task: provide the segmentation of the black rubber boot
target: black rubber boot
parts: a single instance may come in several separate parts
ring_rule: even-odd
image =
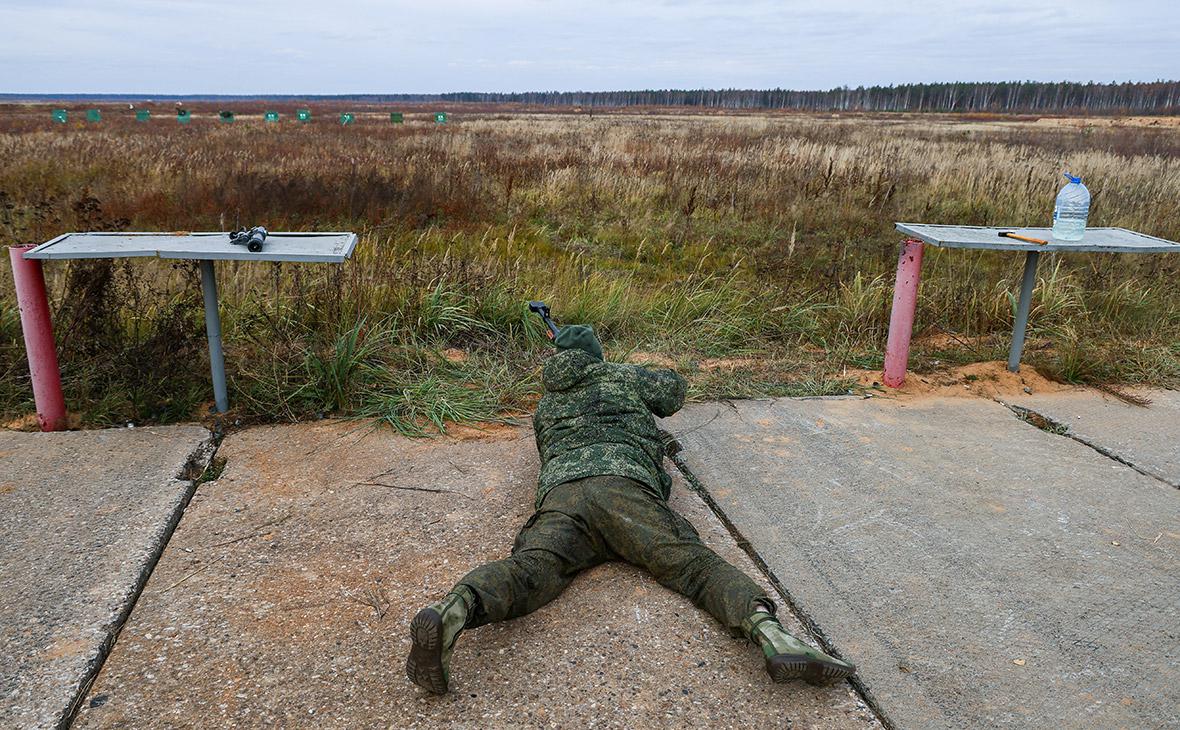
[[[412,646],[406,665],[407,677],[415,684],[435,694],[444,694],[448,691],[449,665],[455,644],[475,605],[475,595],[467,586],[459,585],[439,602],[420,610],[410,624]]]

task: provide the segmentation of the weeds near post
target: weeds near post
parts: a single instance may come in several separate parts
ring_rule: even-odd
[[[332,349],[325,354],[310,352],[307,363],[309,382],[319,382],[322,388],[319,399],[326,410],[336,412],[347,412],[350,408],[357,375],[365,362],[377,349],[376,343],[367,335],[365,319],[361,319],[337,339]]]

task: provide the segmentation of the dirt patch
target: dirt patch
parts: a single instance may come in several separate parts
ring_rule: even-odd
[[[518,434],[518,424],[506,422],[496,423],[492,422],[464,425],[452,425],[448,427],[446,436],[460,441],[479,440],[499,440],[515,438]]]
[[[39,430],[39,422],[36,413],[31,413],[16,418],[9,421],[4,424],[4,428],[8,430],[31,432]]]
[[[908,373],[902,387],[898,389],[883,388],[881,371],[873,370],[848,371],[848,376],[855,378],[862,387],[881,389],[883,395],[900,398],[945,397],[973,397],[992,398],[1069,390],[1070,386],[1053,381],[1039,374],[1032,366],[1023,365],[1019,373],[1009,372],[1004,361],[989,361],[970,364],[930,374]]]
[[[40,431],[40,422],[36,413],[32,412],[18,417],[3,424],[2,428],[8,430],[28,432],[35,432]],[[67,412],[66,419],[66,430],[76,430],[81,428],[81,415]]]

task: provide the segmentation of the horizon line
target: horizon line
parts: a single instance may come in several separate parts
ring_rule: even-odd
[[[498,95],[503,96],[545,94],[602,94],[652,92],[760,92],[771,91],[801,93],[827,93],[844,90],[871,89],[886,89],[910,86],[1004,84],[1066,84],[1111,86],[1179,83],[1180,79],[1157,78],[1153,80],[1097,81],[1093,80],[1085,81],[1014,79],[992,80],[909,82],[851,86],[847,85],[825,88],[799,89],[779,86],[773,87],[624,88],[591,90],[585,89],[568,90],[538,89],[523,91],[437,91],[429,92],[377,91],[330,93],[300,92],[261,92],[239,93],[204,92],[74,91],[0,92],[0,98],[36,98],[40,99],[100,97],[115,98],[132,98],[155,97],[171,99],[200,98],[346,98],[369,97],[441,97],[461,95]]]

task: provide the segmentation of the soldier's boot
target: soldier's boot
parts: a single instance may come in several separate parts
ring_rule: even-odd
[[[830,656],[810,646],[786,631],[772,613],[760,610],[752,614],[743,621],[743,627],[751,640],[761,647],[766,659],[765,666],[773,681],[777,683],[801,678],[809,684],[818,685],[828,684],[853,676],[856,670],[855,665]]]
[[[449,665],[455,644],[475,606],[476,596],[467,586],[459,585],[439,602],[420,610],[410,624],[412,647],[406,663],[407,677],[414,683],[436,694],[444,694],[448,691]]]

